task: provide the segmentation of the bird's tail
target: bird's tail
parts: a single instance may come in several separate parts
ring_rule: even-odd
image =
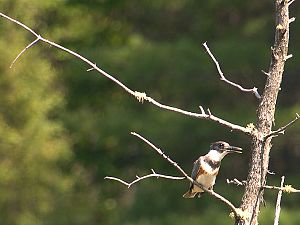
[[[186,198],[194,198],[197,193],[198,192],[192,192],[192,191],[190,188],[184,195],[183,193],[183,197]]]

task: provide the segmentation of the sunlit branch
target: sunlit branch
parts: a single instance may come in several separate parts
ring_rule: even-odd
[[[280,186],[280,187],[268,185],[263,185],[262,188],[265,189],[275,190],[282,191],[285,193],[300,193],[300,190],[298,189],[296,189],[290,185]],[[227,179],[227,184],[234,184],[238,186],[243,186],[247,184],[247,181],[239,181],[239,180],[235,178],[232,180]]]
[[[289,6],[296,0],[291,0],[288,2],[288,6]]]
[[[132,90],[120,81],[113,76],[101,69],[96,64],[79,54],[56,43],[44,38],[38,34],[30,28],[24,24],[0,12],[0,16],[20,26],[34,35],[36,39],[23,49],[14,60],[11,65],[12,66],[20,57],[24,52],[32,46],[39,41],[42,41],[48,44],[66,52],[72,55],[81,60],[91,67],[86,71],[90,71],[94,70],[101,74],[112,81],[128,93],[136,98],[140,103],[146,101],[162,109],[170,111],[179,113],[188,116],[203,119],[209,120],[220,124],[232,130],[238,131],[244,133],[248,135],[255,135],[248,129],[242,126],[238,125],[232,123],[217,117],[211,114],[208,109],[209,115],[202,111],[201,113],[190,112],[185,110],[170,106],[160,103],[154,99],[146,95],[146,93]]]
[[[35,44],[40,40],[40,36],[38,36],[35,40],[25,47],[17,56],[13,61],[10,66],[10,68],[12,68],[14,64],[23,53],[25,53],[26,49],[27,50]]]
[[[226,179],[227,184],[234,184],[238,186],[242,186],[246,185],[246,181],[245,180],[241,181],[237,180],[239,179],[234,178],[233,180]]]
[[[281,190],[279,190],[276,203],[275,214],[274,221],[274,225],[278,225],[279,224],[279,220],[281,208],[281,204],[282,192],[283,192],[282,190],[284,183],[285,178],[283,175],[281,178],[281,184],[280,186]]]
[[[240,85],[233,82],[229,80],[225,77],[223,72],[222,71],[220,66],[219,63],[210,50],[206,42],[202,44],[205,48],[207,52],[213,61],[221,78],[220,79],[225,82],[235,87],[244,92],[252,92],[256,97],[256,98],[260,99],[261,97],[259,93],[258,94],[258,89],[255,87],[251,89],[248,89],[244,88]]]
[[[156,173],[153,169],[151,169],[152,173],[141,177],[137,176],[135,177],[138,178],[129,183],[121,179],[115,177],[107,176],[103,179],[108,179],[117,181],[125,185],[129,188],[134,184],[144,179],[151,178],[151,177],[160,178],[175,180],[179,180],[186,179],[185,177],[180,177],[165,175]]]
[[[270,137],[277,136],[281,134],[284,134],[286,129],[290,126],[292,125],[300,119],[300,116],[297,112],[296,115],[295,119],[294,119],[284,126],[274,131],[273,131],[264,138],[266,139]]]
[[[284,187],[280,187],[274,186],[264,185],[263,188],[268,189],[270,189],[282,191],[286,193],[300,193],[300,190],[298,189],[293,188],[292,185],[285,185]]]

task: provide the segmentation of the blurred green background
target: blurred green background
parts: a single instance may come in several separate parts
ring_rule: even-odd
[[[30,49],[9,69],[10,64],[19,52],[35,38],[30,33],[2,18],[0,22],[0,225],[118,225],[177,225],[232,224],[227,207],[206,194],[200,199],[183,200],[182,196],[189,184],[185,181],[147,179],[129,189],[116,182],[104,180],[107,175],[116,176],[129,181],[136,177],[150,173],[151,167],[158,172],[171,175],[179,175],[177,171],[141,141],[130,135],[130,131],[139,132],[160,147],[187,171],[191,171],[193,161],[200,155],[206,153],[211,142],[221,140],[243,147],[245,154],[226,158],[214,189],[239,206],[244,187],[226,185],[226,178],[245,179],[248,170],[250,138],[212,123],[161,110],[146,103],[141,104],[110,81],[93,71],[87,73],[88,66],[72,56],[41,42]],[[250,88],[257,86],[261,94],[266,78],[261,69],[267,71],[270,59],[270,49],[274,39],[274,7],[272,1],[251,1],[141,0],[1,0],[0,7],[2,12],[21,21],[46,38],[78,52],[135,90],[141,91],[166,104],[192,111],[199,112],[199,105],[209,108],[215,115],[238,124],[245,125],[255,121],[255,112],[258,102],[254,96],[239,91],[221,82],[213,63],[202,47],[202,43],[206,41],[219,61],[227,78]],[[297,19],[291,26],[290,52],[294,57],[287,61],[281,91],[279,96],[275,127],[279,127],[294,118],[296,112],[300,113],[300,72],[300,23]],[[270,170],[277,174],[268,177],[268,184],[279,185],[281,176],[286,174],[286,182],[299,188],[300,132],[300,122],[274,141],[271,155]],[[283,195],[281,224],[300,225],[300,196],[296,194]],[[276,192],[266,190],[266,205],[261,211],[260,224],[272,224]],[[299,16],[299,3],[295,2],[291,7],[291,16]]]

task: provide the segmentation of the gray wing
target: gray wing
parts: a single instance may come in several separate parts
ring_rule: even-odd
[[[195,180],[199,172],[200,167],[201,157],[198,158],[200,159],[197,159],[194,163],[193,169],[192,170],[191,177]]]

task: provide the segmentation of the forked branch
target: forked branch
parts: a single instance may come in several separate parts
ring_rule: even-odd
[[[35,40],[26,46],[17,56],[13,61],[10,66],[10,68],[12,68],[14,64],[23,53],[35,44],[40,40],[40,36],[38,36]]]
[[[115,177],[107,176],[104,179],[114,180],[119,182],[125,185],[129,188],[134,184],[144,179],[151,178],[151,177],[160,178],[175,180],[181,180],[186,178],[184,177],[178,177],[166,175],[156,173],[153,169],[151,169],[152,173],[141,177],[137,176],[135,177],[138,178],[129,183],[121,179]]]
[[[112,81],[128,93],[136,98],[140,103],[146,101],[150,103],[159,108],[170,111],[179,113],[188,116],[203,119],[209,120],[220,124],[232,130],[237,131],[244,133],[248,135],[256,135],[252,131],[243,126],[237,125],[222,119],[215,116],[210,113],[208,114],[202,112],[200,113],[191,112],[178,108],[166,105],[161,103],[150,97],[145,94],[147,93],[132,90],[120,81],[113,76],[106,72],[100,68],[94,63],[81,55],[75,52],[56,43],[44,38],[38,34],[30,28],[24,24],[0,12],[0,16],[20,26],[34,35],[36,39],[23,49],[13,61],[11,67],[13,66],[23,53],[39,41],[41,41],[68,53],[74,56],[89,65],[91,67],[86,71],[90,71],[94,70],[101,74],[107,78]]]

